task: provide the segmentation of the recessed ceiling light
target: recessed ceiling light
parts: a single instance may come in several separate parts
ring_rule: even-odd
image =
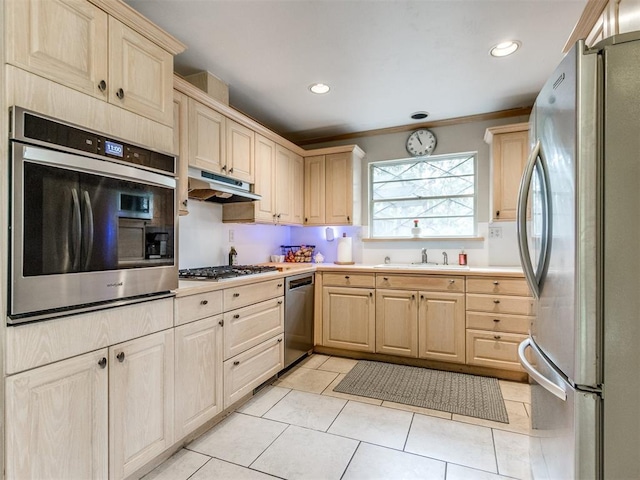
[[[316,83],[309,86],[309,90],[313,93],[318,94],[325,94],[329,92],[330,88],[328,85],[321,83]]]
[[[502,57],[510,55],[520,48],[521,42],[515,40],[512,41],[508,41],[500,43],[492,47],[489,52],[492,56],[497,57]]]
[[[428,117],[429,113],[425,111],[420,111],[413,113],[411,116],[412,119],[416,120],[420,120]]]

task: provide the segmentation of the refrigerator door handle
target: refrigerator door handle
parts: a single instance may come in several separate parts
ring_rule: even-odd
[[[518,354],[520,362],[523,367],[527,372],[538,384],[563,401],[566,401],[567,395],[565,389],[550,380],[537,371],[533,365],[528,360],[525,354],[525,350],[530,347],[538,353],[538,357],[541,361],[545,361],[535,344],[532,343],[531,338],[528,338],[519,344],[518,350]]]

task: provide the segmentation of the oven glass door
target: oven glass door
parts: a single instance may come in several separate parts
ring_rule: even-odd
[[[41,304],[22,308],[38,310],[63,306],[67,303],[83,303],[144,292],[144,285],[128,290],[135,282],[126,282],[117,273],[124,270],[166,266],[174,268],[175,178],[113,163],[13,142],[12,180],[11,243],[14,304],[29,303],[25,297],[42,291],[44,297],[52,297]],[[110,285],[119,292],[96,294],[87,291],[96,282],[93,288],[97,291]],[[137,198],[136,207],[123,208],[122,198]],[[77,298],[65,300],[56,298],[77,294]],[[110,272],[102,277],[89,275]]]

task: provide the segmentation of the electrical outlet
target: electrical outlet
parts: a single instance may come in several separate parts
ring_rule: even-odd
[[[502,238],[502,227],[489,227],[489,238]]]
[[[232,229],[230,229],[229,232],[229,242],[233,242],[235,238],[234,234],[234,230]]]

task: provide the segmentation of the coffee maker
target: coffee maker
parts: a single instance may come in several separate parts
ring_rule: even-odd
[[[168,232],[152,232],[150,233],[146,233],[146,258],[150,259],[154,259],[165,258],[167,255],[167,246]]]

